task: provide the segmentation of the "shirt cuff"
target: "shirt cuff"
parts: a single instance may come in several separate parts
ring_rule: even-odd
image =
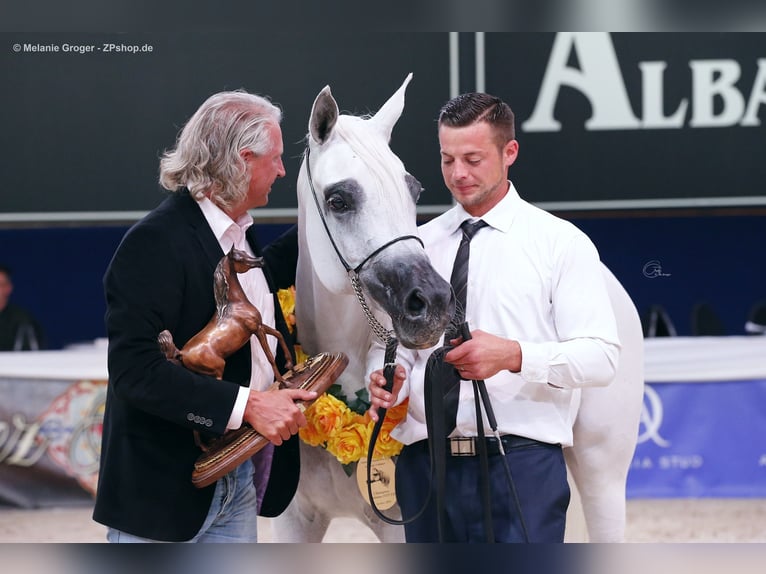
[[[238,394],[229,421],[226,427],[227,430],[233,430],[238,429],[242,426],[245,409],[250,392],[249,387],[239,387]]]
[[[545,344],[538,344],[519,341],[522,354],[522,362],[520,374],[523,379],[528,382],[535,383],[547,384],[549,379],[548,352]]]

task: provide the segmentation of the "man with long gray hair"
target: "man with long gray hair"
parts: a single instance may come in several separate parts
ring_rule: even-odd
[[[108,527],[107,540],[114,542],[182,541],[203,542],[256,542],[257,505],[264,492],[255,492],[253,464],[249,460],[208,487],[196,488],[190,479],[194,463],[201,453],[193,431],[219,435],[246,422],[276,446],[272,471],[265,493],[276,513],[289,503],[297,483],[297,430],[307,422],[295,401],[315,399],[317,393],[294,389],[269,390],[274,380],[273,368],[258,344],[249,343],[227,358],[222,380],[193,372],[166,359],[157,342],[159,332],[169,329],[179,349],[206,325],[216,310],[212,276],[218,262],[234,246],[252,255],[265,257],[266,265],[239,275],[246,297],[260,310],[264,324],[288,332],[274,293],[294,272],[296,262],[270,257],[257,246],[248,210],[266,205],[273,182],[286,174],[282,161],[281,111],[267,99],[241,91],[217,93],[206,100],[181,131],[174,148],[163,155],[160,164],[160,183],[171,193],[161,204],[128,231],[117,250],[104,277],[107,311],[109,381],[105,408],[99,480],[94,519]],[[271,350],[281,370],[288,359],[270,336]]]

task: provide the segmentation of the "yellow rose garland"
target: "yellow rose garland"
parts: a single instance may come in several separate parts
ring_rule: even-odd
[[[298,431],[302,441],[312,446],[321,446],[337,458],[349,475],[352,471],[351,465],[367,455],[371,435],[374,423],[366,412],[369,407],[369,398],[365,388],[357,392],[355,399],[351,403],[343,393],[340,385],[333,385],[326,393],[319,397],[305,413],[308,425]],[[404,446],[389,435],[391,431],[407,414],[407,401],[389,409],[376,441],[373,459],[397,456]],[[291,332],[295,325],[294,304],[295,288],[279,290],[277,296]],[[299,364],[309,358],[296,346],[296,358]]]
[[[320,397],[305,413],[308,423],[307,427],[300,429],[299,436],[303,441],[312,446],[321,446],[336,457],[345,466],[366,457],[374,423],[367,413],[362,415],[352,411],[348,404],[330,393],[339,391],[339,386],[335,385],[328,392]],[[389,410],[377,438],[373,455],[374,459],[397,456],[404,445],[390,436],[390,431],[406,416],[407,404],[403,403]]]

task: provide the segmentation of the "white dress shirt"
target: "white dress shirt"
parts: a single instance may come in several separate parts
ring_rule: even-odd
[[[246,213],[235,222],[208,198],[197,201],[203,214],[221,247],[224,253],[228,253],[233,245],[254,257],[254,253],[245,238],[245,232],[253,223],[252,217]],[[252,357],[250,387],[240,387],[238,394],[227,428],[236,429],[241,426],[248,397],[251,389],[258,391],[266,390],[273,383],[274,377],[273,369],[255,336],[251,336],[250,344]],[[274,300],[263,272],[261,268],[253,268],[237,277],[248,299],[260,312],[264,324],[275,327],[275,313]],[[273,356],[275,355],[277,342],[274,337],[266,337]]]
[[[597,250],[588,237],[573,225],[523,201],[509,181],[509,192],[497,205],[481,218],[489,225],[476,233],[471,242],[468,277],[466,319],[471,330],[480,330],[505,338],[519,341],[522,352],[522,365],[519,374],[504,370],[485,380],[500,434],[514,434],[549,443],[572,444],[572,427],[582,387],[610,384],[616,370],[619,348],[616,323],[604,282]],[[424,407],[424,373],[428,356],[442,344],[428,350],[414,351],[399,347],[398,360],[409,374],[397,401],[409,397],[408,417],[391,432],[393,437],[407,445],[427,437]],[[448,281],[462,234],[460,224],[466,219],[474,219],[459,204],[420,227],[419,232],[434,268]],[[451,436],[477,436],[472,384],[464,381],[461,385],[456,427]],[[376,344],[368,357],[368,373],[383,367],[383,349]],[[485,432],[490,432],[485,416]]]

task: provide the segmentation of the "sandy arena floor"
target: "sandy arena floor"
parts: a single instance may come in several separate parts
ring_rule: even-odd
[[[632,500],[627,503],[627,542],[711,542],[766,542],[766,499],[669,499],[665,500]],[[91,507],[36,510],[21,510],[0,508],[0,542],[105,542],[105,528],[91,520]],[[335,519],[326,535],[323,542],[376,542],[374,535],[354,519]],[[269,519],[259,521],[259,534],[262,542],[273,542]]]

